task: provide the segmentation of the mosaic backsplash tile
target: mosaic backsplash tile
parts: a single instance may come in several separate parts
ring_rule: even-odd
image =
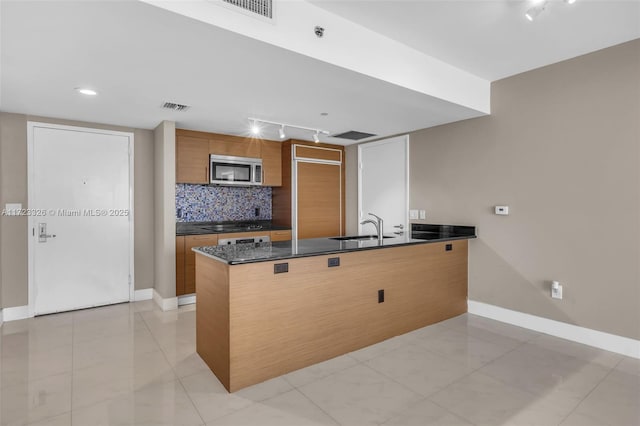
[[[176,222],[185,222],[231,221],[242,220],[272,220],[272,187],[236,187],[181,184],[176,184]],[[258,216],[254,215],[256,207],[260,209]]]

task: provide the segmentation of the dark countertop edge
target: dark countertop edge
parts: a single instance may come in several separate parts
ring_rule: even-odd
[[[192,251],[229,265],[239,265],[253,263],[271,262],[276,261],[309,257],[314,257],[327,255],[345,253],[390,248],[414,245],[425,244],[477,238],[476,234],[471,236],[453,236],[440,239],[426,240],[417,240],[399,244],[387,245],[345,249],[324,251],[325,252],[299,254],[287,256],[282,256],[266,259],[252,259],[240,261],[228,261],[201,251],[196,247],[192,248]]]
[[[264,227],[259,229],[249,229],[251,230],[243,229],[234,230],[212,231],[186,231],[180,232],[176,231],[176,236],[202,235],[222,234],[233,233],[251,233],[264,231],[265,232],[285,230],[290,230],[292,227],[281,226],[277,226],[273,225],[273,226]]]

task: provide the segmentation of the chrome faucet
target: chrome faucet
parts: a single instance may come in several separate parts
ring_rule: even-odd
[[[376,231],[379,243],[383,243],[383,219],[380,217],[372,213],[367,213],[371,216],[376,217],[377,221],[372,220],[374,219],[367,219],[359,223],[362,225],[369,223],[373,224],[376,229]]]

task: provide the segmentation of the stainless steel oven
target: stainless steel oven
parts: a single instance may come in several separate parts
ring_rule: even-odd
[[[270,242],[270,236],[266,235],[262,236],[242,237],[218,239],[218,245],[227,245],[247,243],[251,243]]]

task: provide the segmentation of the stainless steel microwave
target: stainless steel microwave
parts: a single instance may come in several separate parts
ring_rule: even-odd
[[[210,155],[210,183],[222,185],[238,185],[242,186],[255,185],[262,185],[263,180],[262,159],[255,158],[215,155]]]

